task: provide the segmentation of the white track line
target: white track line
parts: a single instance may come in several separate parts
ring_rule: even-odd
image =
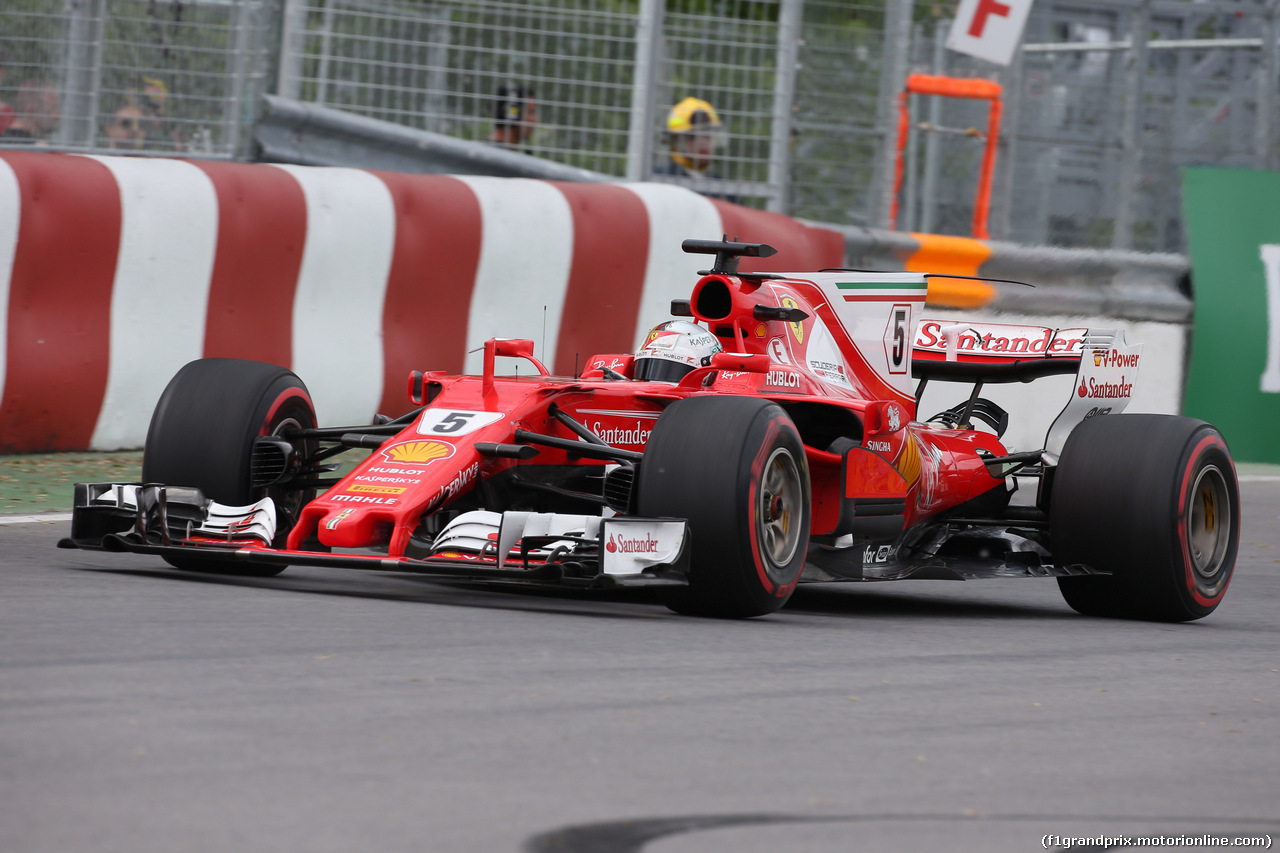
[[[0,526],[7,525],[37,523],[56,523],[69,522],[72,517],[72,512],[53,512],[49,513],[20,515],[0,515]]]

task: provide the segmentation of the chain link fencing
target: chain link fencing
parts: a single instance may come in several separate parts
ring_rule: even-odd
[[[278,12],[273,0],[6,0],[0,10],[0,101],[8,102],[7,126],[0,140],[4,146],[47,145],[70,151],[193,155],[228,158],[244,153],[244,139],[265,81],[268,64],[278,44]]]
[[[1202,3],[1137,0],[1103,2],[1042,2],[1034,6],[1015,62],[996,77],[1002,84],[1004,114],[991,227],[993,237],[1018,243],[1173,252],[1186,251],[1181,216],[1180,168],[1201,165],[1264,169],[1277,167],[1276,86],[1276,2]],[[985,126],[985,106],[952,99],[920,99],[912,117],[943,128],[942,132],[912,131],[918,146],[916,161],[907,163],[907,196],[901,227],[955,234],[966,233],[983,140],[963,132]],[[912,41],[911,69],[956,76],[991,76],[992,66],[943,49],[947,22],[916,21]]]
[[[943,44],[955,3],[877,0],[273,0],[7,0],[0,10],[0,100],[8,104],[6,148],[40,142],[61,150],[252,159],[251,130],[264,92],[479,143],[490,140],[504,115],[533,131],[517,148],[535,156],[622,179],[646,179],[670,159],[663,121],[670,107],[689,95],[711,102],[728,132],[714,162],[719,191],[743,202],[819,222],[887,227],[897,160],[897,96],[908,72],[992,78],[1002,83],[1004,113],[990,222],[992,237],[1021,243],[1182,251],[1178,168],[1187,165],[1276,166],[1276,1],[1041,0],[1034,5],[1016,61],[1006,69],[948,51]],[[986,103],[913,94],[897,228],[967,235],[986,128]]]

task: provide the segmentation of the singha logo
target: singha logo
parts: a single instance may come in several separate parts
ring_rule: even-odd
[[[887,419],[891,432],[897,432],[901,426],[899,410],[897,406],[891,405],[886,409]]]

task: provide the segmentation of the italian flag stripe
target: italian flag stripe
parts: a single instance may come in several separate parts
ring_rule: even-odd
[[[842,290],[927,290],[927,282],[894,283],[877,282],[837,282],[836,287]]]

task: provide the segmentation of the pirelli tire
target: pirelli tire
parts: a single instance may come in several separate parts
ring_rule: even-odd
[[[304,503],[314,494],[280,487],[253,488],[250,477],[252,448],[258,436],[278,435],[290,429],[316,427],[314,406],[305,384],[292,372],[276,365],[230,358],[210,358],[192,361],[178,371],[161,396],[150,422],[143,454],[142,475],[144,482],[198,487],[209,498],[226,505],[243,506],[271,496],[277,507],[277,545],[281,545]],[[273,576],[286,568],[281,564],[248,564],[190,558],[164,558],[178,569],[234,575]],[[304,441],[298,447],[304,457],[315,450],[313,441]]]
[[[670,404],[659,418],[648,441],[638,473],[636,506],[639,515],[687,518],[691,542],[690,586],[669,593],[663,601],[674,611],[685,614],[735,618],[759,616],[779,610],[792,595],[806,560],[811,520],[811,492],[804,446],[793,423],[780,406],[757,398],[726,396],[690,397]]]
[[[1204,618],[1220,604],[1230,582],[1239,545],[1239,488],[1232,459],[1221,433],[1204,421],[1168,415],[1125,414],[1094,417],[1077,426],[1066,442],[1053,478],[1050,508],[1051,538],[1055,559],[1059,564],[1082,564],[1111,573],[1106,576],[1059,577],[1060,590],[1070,607],[1085,615],[1177,622]]]

